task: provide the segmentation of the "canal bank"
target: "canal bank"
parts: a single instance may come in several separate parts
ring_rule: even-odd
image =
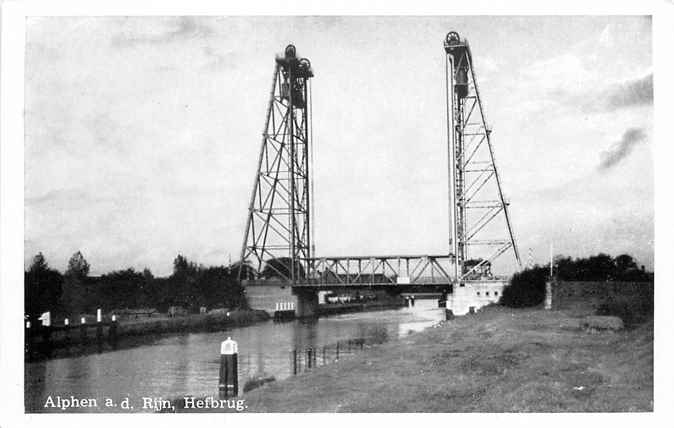
[[[172,317],[156,314],[150,317],[140,317],[118,321],[115,326],[114,339],[110,328],[112,324],[108,322],[102,323],[99,335],[96,322],[89,324],[83,335],[79,325],[52,327],[48,335],[37,332],[32,335],[30,345],[25,356],[26,361],[30,361],[100,352],[143,345],[143,336],[154,336],[181,333],[193,333],[221,331],[238,327],[243,327],[270,320],[273,316],[266,310],[252,309],[254,310],[236,310],[202,314],[192,314]],[[403,301],[390,300],[384,301],[319,305],[316,317],[321,317],[352,313],[397,309],[404,306]],[[289,319],[295,319],[294,315]]]
[[[314,360],[319,367],[323,362],[322,349],[326,350],[326,361],[336,357],[336,347],[339,346],[339,359],[350,358],[350,354],[361,353],[361,342],[367,347],[374,339],[381,342],[407,336],[410,331],[419,331],[444,319],[444,310],[437,308],[437,301],[417,301],[415,307],[351,313],[283,322],[264,321],[245,326],[210,332],[182,332],[167,334],[134,336],[126,338],[132,344],[101,352],[78,353],[58,358],[51,358],[26,363],[26,408],[28,412],[62,411],[43,407],[49,396],[53,397],[98,398],[100,402],[110,397],[116,404],[127,399],[134,405],[132,412],[147,412],[152,410],[143,408],[143,397],[163,397],[171,400],[186,396],[202,397],[217,396],[221,343],[230,336],[238,342],[238,368],[240,391],[250,380],[273,376],[277,382],[293,375],[292,352],[298,350],[298,360],[306,349],[321,350]],[[128,409],[101,407],[73,408],[67,412],[128,412]],[[305,371],[306,360],[298,363],[298,371]]]
[[[122,347],[138,346],[143,341],[138,339],[144,336],[154,336],[175,333],[216,331],[236,327],[241,327],[268,320],[270,316],[267,312],[260,310],[234,310],[230,312],[203,314],[192,314],[184,316],[169,317],[165,315],[159,315],[119,321],[114,324],[114,337],[111,328],[113,324],[109,322],[101,323],[99,330],[97,323],[91,323],[83,330],[84,325],[76,325],[51,327],[48,336],[39,331],[30,338],[30,345],[27,349],[25,356],[27,361],[74,355],[82,355],[94,352],[110,351]]]
[[[583,328],[582,314],[565,311],[546,311],[539,309],[512,309],[501,307],[488,307],[474,315],[461,317],[387,343],[368,347],[362,352],[340,361],[279,382],[273,382],[243,395],[248,412],[563,412],[653,411],[653,321],[649,321],[627,331],[589,331]]]

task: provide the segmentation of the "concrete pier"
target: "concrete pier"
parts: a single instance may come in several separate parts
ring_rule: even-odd
[[[301,318],[312,317],[317,315],[318,307],[319,306],[318,291],[314,289],[307,288],[309,289],[294,288],[293,293],[297,299],[296,312],[296,317]]]
[[[470,313],[472,307],[474,311],[489,304],[498,302],[507,283],[505,280],[485,280],[483,281],[465,281],[462,285],[456,284],[453,288],[452,293],[448,295],[447,300],[446,308],[452,311],[453,315],[464,315]]]

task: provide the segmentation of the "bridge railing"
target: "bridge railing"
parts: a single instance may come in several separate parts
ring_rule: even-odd
[[[391,256],[360,256],[324,257],[308,259],[309,273],[306,279],[296,280],[295,285],[317,286],[324,285],[383,285],[414,284],[418,285],[431,284],[448,284],[452,282],[451,274],[453,263],[453,257],[448,255],[395,255]]]

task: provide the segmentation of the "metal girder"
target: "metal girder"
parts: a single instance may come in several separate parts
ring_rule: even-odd
[[[446,255],[392,255],[390,256],[345,256],[313,258],[307,262],[313,267],[313,274],[303,279],[296,279],[293,284],[297,286],[317,287],[342,286],[394,286],[399,284],[410,285],[450,285],[454,280],[448,272],[450,267],[453,263],[453,257]]]

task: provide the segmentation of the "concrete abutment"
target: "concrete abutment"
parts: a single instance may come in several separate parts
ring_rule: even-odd
[[[318,312],[319,301],[318,296],[318,291],[310,288],[294,288],[292,292],[296,299],[297,303],[296,308],[297,308],[296,315],[299,318],[303,318],[316,316]]]

